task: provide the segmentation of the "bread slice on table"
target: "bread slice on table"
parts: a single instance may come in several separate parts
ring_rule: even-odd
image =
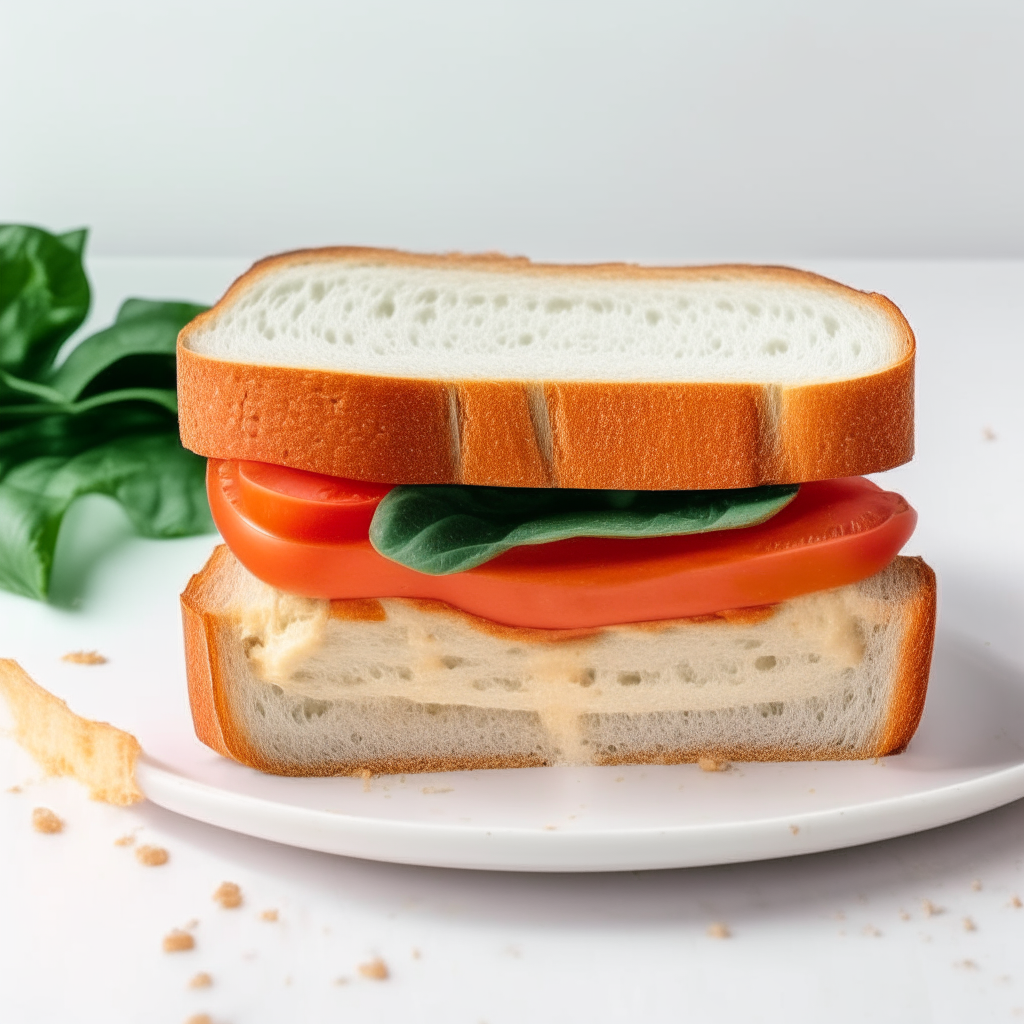
[[[862,582],[769,606],[695,618],[577,630],[544,630],[501,626],[438,602],[406,599],[320,601],[289,595],[255,579],[223,545],[182,594],[190,698],[197,734],[210,747],[253,768],[284,775],[383,773],[570,764],[671,763],[702,760],[787,760],[870,758],[904,750],[916,728],[924,705],[935,623],[935,573],[919,558],[898,557],[889,567]]]
[[[256,460],[348,478],[385,482],[645,489],[731,488],[859,475],[895,467],[912,456],[914,336],[902,313],[885,297],[856,291],[814,274],[781,268],[740,266],[647,268],[629,265],[555,266],[499,256],[418,256],[386,250],[339,248],[297,252],[262,260],[238,280],[216,306],[183,329],[178,344],[179,416],[183,444],[204,456]]]

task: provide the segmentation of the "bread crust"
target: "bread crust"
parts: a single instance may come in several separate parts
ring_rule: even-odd
[[[198,738],[218,752],[252,768],[277,775],[312,776],[406,773],[545,766],[548,762],[540,755],[478,755],[468,751],[453,751],[450,756],[373,759],[354,762],[306,762],[300,766],[277,760],[249,740],[231,712],[228,692],[232,682],[220,658],[218,637],[220,606],[216,590],[222,577],[233,572],[234,557],[224,545],[217,548],[204,568],[190,580],[181,597],[190,704]],[[887,717],[871,743],[858,750],[846,752],[845,757],[861,759],[900,753],[907,747],[921,719],[927,690],[936,620],[936,583],[934,571],[919,557],[900,557],[895,562],[901,573],[910,578],[913,597],[908,607],[898,676],[890,697]],[[836,749],[791,749],[766,745],[630,751],[623,755],[603,754],[594,761],[603,765],[695,763],[705,758],[716,762],[751,761],[835,760]],[[411,601],[427,610],[463,617],[475,627],[500,638],[528,644],[566,640],[580,641],[599,631],[553,631],[499,626],[435,601]],[[774,606],[694,618],[693,622],[759,621],[776,613]],[[332,602],[332,616],[379,621],[379,617],[370,602]],[[632,629],[666,628],[667,622],[629,624]]]
[[[643,267],[625,264],[551,265],[496,254],[427,256],[378,249],[334,248],[298,251],[262,260],[235,282],[217,305],[184,328],[178,340],[179,420],[183,444],[203,456],[268,462],[347,478],[387,483],[459,483],[501,486],[549,486],[642,489],[722,488],[805,481],[884,471],[909,460],[913,454],[915,336],[898,308],[882,295],[860,292],[814,274],[789,268],[730,265],[707,267]],[[267,275],[289,266],[344,260],[609,280],[754,280],[811,286],[883,312],[899,337],[901,354],[887,369],[858,378],[794,386],[731,382],[713,383],[419,379],[259,365],[211,358],[192,351],[189,339],[223,309]]]

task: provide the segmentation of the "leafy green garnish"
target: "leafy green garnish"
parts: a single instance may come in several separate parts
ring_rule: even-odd
[[[179,330],[206,307],[189,303],[128,299],[121,307],[113,325],[81,341],[59,366],[54,362],[62,345],[86,319],[91,295],[82,262],[86,231],[55,235],[33,226],[0,225],[0,587],[43,600],[48,592],[57,537],[64,514],[77,498],[94,492],[118,500],[138,532],[147,537],[175,537],[212,530],[204,484],[205,461],[182,448],[178,439],[174,349]]]
[[[446,575],[478,566],[517,546],[548,543],[574,537],[608,537],[631,538],[670,536],[741,528],[767,521],[795,497],[799,485],[776,485],[745,489],[690,491],[622,491],[429,485],[394,487],[379,503],[370,526],[370,542],[381,555],[427,575]]]

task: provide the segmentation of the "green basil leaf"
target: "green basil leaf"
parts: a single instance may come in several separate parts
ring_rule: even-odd
[[[129,299],[122,306],[114,325],[90,336],[75,347],[61,366],[51,377],[47,384],[69,401],[103,391],[137,387],[173,388],[175,381],[175,357],[177,336],[182,327],[207,307],[181,302],[158,302],[140,299]]]
[[[176,431],[176,420],[166,409],[152,403],[123,402],[86,412],[77,416],[51,415],[22,422],[0,430],[0,480],[16,466],[32,459],[55,456],[68,459],[88,449],[122,436],[136,436]]]
[[[777,485],[745,489],[696,491],[619,491],[426,485],[394,487],[379,503],[370,526],[370,542],[385,557],[428,575],[443,575],[463,571],[486,562],[515,547],[579,537],[641,538],[688,534],[747,527],[766,521],[794,498],[799,485]]]
[[[79,231],[57,236],[38,228],[20,225],[0,225],[0,368],[24,379],[37,379],[49,369],[61,345],[84,321],[90,302],[90,290],[81,259],[86,233]]]
[[[46,599],[61,520],[75,499],[90,492],[108,495],[121,503],[137,531],[144,536],[164,538],[207,532],[213,529],[205,492],[205,460],[182,448],[175,433],[168,432],[146,436],[122,437],[83,451],[73,457],[45,456],[27,460],[8,472],[0,482],[0,586],[30,597]]]

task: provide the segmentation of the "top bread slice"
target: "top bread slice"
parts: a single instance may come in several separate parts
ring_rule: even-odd
[[[501,256],[423,256],[378,249],[336,248],[292,252],[261,261],[233,284],[220,302],[181,331],[178,344],[179,416],[183,444],[201,455],[269,462],[337,476],[388,483],[439,483],[641,489],[729,488],[832,478],[888,470],[913,456],[914,335],[899,309],[883,296],[857,291],[816,275],[786,268],[745,266],[671,267],[543,265]]]

